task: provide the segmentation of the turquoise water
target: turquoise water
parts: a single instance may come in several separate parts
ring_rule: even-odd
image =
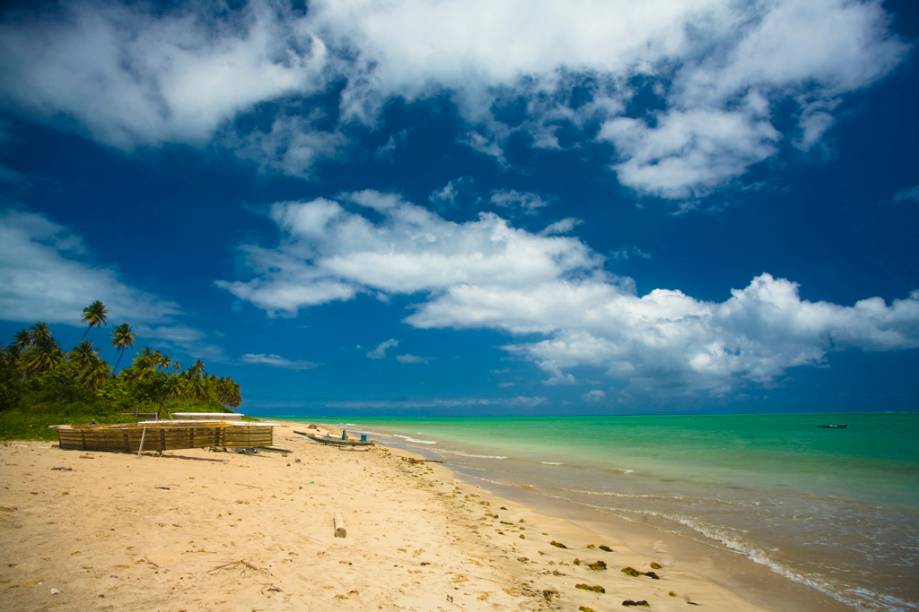
[[[376,432],[382,442],[441,456],[461,475],[502,486],[528,486],[557,501],[651,523],[739,553],[783,576],[820,590],[842,603],[861,609],[918,610],[919,602],[919,414],[778,414],[772,415],[492,418],[429,418],[355,419],[349,427]],[[820,429],[823,423],[847,423],[848,429]]]

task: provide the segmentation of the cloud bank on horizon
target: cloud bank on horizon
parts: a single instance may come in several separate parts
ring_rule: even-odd
[[[743,176],[752,166],[771,158],[783,144],[805,150],[816,147],[834,122],[834,113],[847,97],[888,74],[908,52],[908,45],[891,33],[882,3],[875,0],[777,0],[753,3],[733,0],[622,2],[495,2],[345,1],[318,0],[301,11],[255,2],[235,11],[210,3],[163,8],[96,1],[70,3],[55,15],[11,11],[0,24],[0,103],[19,112],[87,133],[102,142],[127,150],[175,142],[201,146],[213,141],[263,168],[308,177],[317,161],[345,150],[348,125],[375,126],[383,106],[393,99],[412,101],[448,94],[465,121],[462,138],[471,148],[505,163],[504,150],[511,136],[524,135],[535,148],[553,149],[609,142],[609,166],[620,182],[641,194],[677,200],[700,197]],[[338,116],[329,118],[315,97],[332,92],[338,97]],[[574,144],[558,138],[563,128],[578,134]],[[301,99],[305,113],[290,110],[292,99]],[[633,103],[639,96],[652,100],[637,111]],[[237,122],[255,112],[262,120]]]
[[[352,298],[361,293],[419,296],[405,322],[417,328],[488,328],[501,330],[521,338],[503,348],[532,361],[548,374],[550,383],[576,382],[572,370],[591,367],[639,388],[665,385],[677,391],[727,392],[746,382],[769,384],[791,367],[821,364],[830,351],[852,348],[874,351],[919,348],[919,290],[889,304],[877,296],[861,300],[850,306],[802,300],[796,283],[763,272],[722,302],[700,301],[678,290],[656,289],[638,296],[632,279],[615,276],[604,270],[602,257],[574,236],[534,234],[515,227],[494,213],[481,213],[477,220],[462,223],[452,222],[395,195],[366,190],[344,195],[350,208],[330,199],[275,203],[268,214],[281,231],[282,242],[274,248],[247,244],[241,248],[255,276],[245,281],[216,281],[220,287],[274,315],[296,315],[301,308]],[[389,338],[366,355],[381,360],[399,341]]]

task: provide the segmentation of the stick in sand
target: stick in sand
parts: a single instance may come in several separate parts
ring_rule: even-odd
[[[340,513],[336,512],[333,517],[334,535],[336,537],[346,538],[347,534],[343,519]]]

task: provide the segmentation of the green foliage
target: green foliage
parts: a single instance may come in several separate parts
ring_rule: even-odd
[[[131,422],[141,412],[155,412],[163,418],[176,411],[224,411],[241,406],[242,400],[239,385],[232,379],[208,374],[204,363],[199,360],[183,372],[178,363],[161,352],[144,347],[130,365],[117,374],[99,355],[91,342],[85,340],[66,353],[61,350],[46,323],[38,323],[30,328],[16,333],[10,346],[0,349],[0,439],[30,438],[49,439],[55,436],[47,425],[74,422]],[[115,327],[112,344],[119,349],[119,362],[125,349],[134,344],[135,339],[128,323]],[[94,301],[83,313],[89,328],[104,324],[106,316],[105,305]]]

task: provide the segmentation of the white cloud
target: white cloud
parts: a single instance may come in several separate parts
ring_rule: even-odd
[[[474,183],[472,177],[461,177],[451,180],[440,189],[436,190],[429,195],[429,200],[434,204],[442,208],[453,208],[467,201],[475,201],[476,199],[472,194]]]
[[[292,176],[309,177],[313,174],[315,165],[319,160],[332,158],[346,146],[346,139],[340,133],[323,131],[314,128],[311,122],[304,118],[296,116],[278,116],[267,131],[255,129],[238,133],[234,132],[225,138],[224,144],[235,151],[239,157],[253,161],[266,171],[275,171]]]
[[[606,392],[598,389],[594,389],[587,392],[582,396],[584,400],[590,402],[594,402],[602,400],[606,398]]]
[[[408,364],[426,364],[430,362],[430,358],[412,354],[406,353],[402,354],[396,355],[396,360],[401,363]]]
[[[248,364],[263,365],[285,369],[298,370],[305,370],[315,368],[319,364],[304,360],[296,360],[288,359],[276,354],[252,353],[246,353],[240,358],[243,362]]]
[[[616,249],[610,253],[611,257],[616,260],[624,260],[637,259],[648,260],[652,259],[652,255],[639,247],[634,245],[629,245]]]
[[[734,29],[718,31],[717,37],[727,37],[729,50],[711,54],[679,75],[677,87],[679,97],[684,101],[721,101],[747,91],[796,91],[802,88],[816,90],[829,97],[860,88],[881,77],[900,61],[907,47],[888,33],[888,19],[880,2],[844,0],[785,0],[747,8],[749,12],[737,12],[738,22],[720,24]]]
[[[315,19],[330,48],[344,46],[357,53],[355,69],[361,77],[350,84],[347,99],[352,113],[367,112],[367,103],[394,95],[415,99],[440,88],[456,91],[470,114],[480,110],[486,88],[513,85],[526,76],[553,81],[561,69],[588,70],[618,74],[680,54],[689,48],[685,24],[707,15],[717,2],[686,3],[657,0],[639,5],[627,2],[544,2],[536,4],[522,1],[497,3],[487,1],[427,3],[410,0],[381,4],[364,0],[352,2],[318,2],[313,6]]]
[[[529,407],[534,407],[546,404],[548,400],[542,396],[527,396],[519,395],[509,398],[506,403],[512,406]]]
[[[360,206],[372,208],[375,220],[329,200],[275,204],[271,214],[283,232],[282,244],[275,251],[253,247],[247,249],[256,277],[224,286],[246,288],[251,300],[267,310],[310,305],[303,301],[277,301],[262,288],[279,284],[300,290],[313,300],[317,284],[336,284],[360,291],[415,295],[418,301],[405,321],[418,328],[492,328],[518,335],[535,334],[540,337],[508,343],[505,350],[537,363],[555,384],[574,382],[577,368],[594,368],[637,386],[667,385],[684,390],[726,391],[744,383],[768,384],[794,366],[822,364],[830,351],[839,349],[890,350],[919,347],[919,291],[889,304],[880,298],[862,300],[851,306],[801,299],[795,283],[763,273],[721,302],[698,300],[678,290],[656,289],[639,296],[631,279],[612,276],[603,270],[603,259],[574,237],[537,235],[513,227],[497,215],[485,214],[472,221],[455,224],[390,194],[360,191]],[[369,353],[381,358],[397,342],[392,338]]]
[[[716,187],[743,173],[750,165],[765,160],[775,152],[775,144],[780,138],[779,132],[763,117],[749,111],[693,110],[689,111],[668,111],[656,116],[656,126],[650,127],[644,121],[628,118],[618,118],[605,122],[598,137],[614,143],[625,160],[614,165],[621,183],[641,191],[668,198],[684,198],[705,195]]]
[[[596,256],[577,240],[568,237],[535,235],[510,227],[503,218],[483,212],[476,221],[461,224],[448,221],[421,207],[402,202],[397,196],[371,191],[345,195],[351,200],[380,214],[383,220],[375,223],[363,214],[350,212],[338,203],[323,199],[274,204],[270,214],[284,232],[284,242],[277,251],[248,247],[243,251],[258,276],[248,281],[218,282],[218,286],[271,312],[295,313],[298,308],[351,297],[361,288],[400,293],[438,290],[464,283],[496,283],[524,286],[588,265]]]
[[[391,338],[384,341],[379,344],[373,349],[367,353],[367,357],[371,359],[378,360],[385,358],[386,353],[389,349],[397,347],[399,343],[398,339]]]
[[[643,296],[599,282],[556,282],[522,291],[496,287],[457,287],[421,306],[408,320],[418,327],[494,327],[516,333],[539,331],[547,336],[541,341],[508,345],[508,350],[533,360],[548,373],[552,382],[570,380],[568,369],[585,366],[605,369],[611,377],[651,386],[662,379],[689,388],[724,391],[742,382],[769,383],[790,367],[821,364],[830,350],[848,348],[885,350],[919,347],[919,291],[889,305],[879,298],[864,299],[851,306],[801,300],[795,284],[763,273],[724,302],[702,302],[675,290],[656,289]]]
[[[538,194],[529,192],[522,192],[515,190],[500,190],[492,193],[490,199],[491,203],[502,208],[517,208],[528,214],[535,214],[538,210],[547,206],[548,202]]]
[[[774,155],[785,136],[769,121],[769,108],[787,100],[795,103],[801,131],[797,146],[810,149],[832,124],[832,110],[845,95],[873,83],[894,68],[905,55],[908,47],[889,32],[886,12],[876,0],[778,0],[756,3],[715,0],[700,2],[504,2],[426,3],[407,0],[383,3],[359,2],[322,2],[315,4],[315,21],[331,50],[347,48],[355,60],[342,70],[349,80],[341,105],[347,115],[372,123],[382,103],[394,96],[415,100],[443,91],[450,91],[470,126],[463,138],[471,147],[506,164],[503,147],[511,133],[527,131],[536,147],[558,149],[557,124],[567,122],[582,128],[590,118],[630,120],[629,130],[606,131],[604,138],[617,144],[618,162],[613,165],[623,183],[643,193],[678,199],[704,194],[744,174],[749,167]],[[635,76],[654,80],[662,108],[649,124],[641,117],[623,116],[626,103],[635,93],[628,84]],[[523,120],[507,124],[493,113],[494,102],[519,97],[525,100]],[[572,92],[588,79],[592,86],[587,101],[571,102]],[[757,99],[757,112],[737,109],[746,97]],[[645,140],[655,141],[651,151],[641,145]]]
[[[806,151],[811,149],[820,141],[822,137],[832,126],[834,122],[834,118],[828,111],[814,108],[807,111],[800,117],[799,124],[801,129],[801,133],[795,144],[800,149]]]
[[[294,92],[310,92],[320,88],[327,53],[321,40],[310,35],[305,19],[257,3],[240,11],[217,13],[206,7],[153,11],[107,3],[70,3],[57,13],[41,12],[41,20],[8,15],[0,30],[0,94],[6,103],[55,121],[63,116],[78,121],[99,140],[121,148],[166,142],[205,142],[222,123],[259,102]]]
[[[578,218],[568,217],[552,223],[544,228],[540,233],[540,235],[550,235],[570,233],[573,229],[584,222]]]

